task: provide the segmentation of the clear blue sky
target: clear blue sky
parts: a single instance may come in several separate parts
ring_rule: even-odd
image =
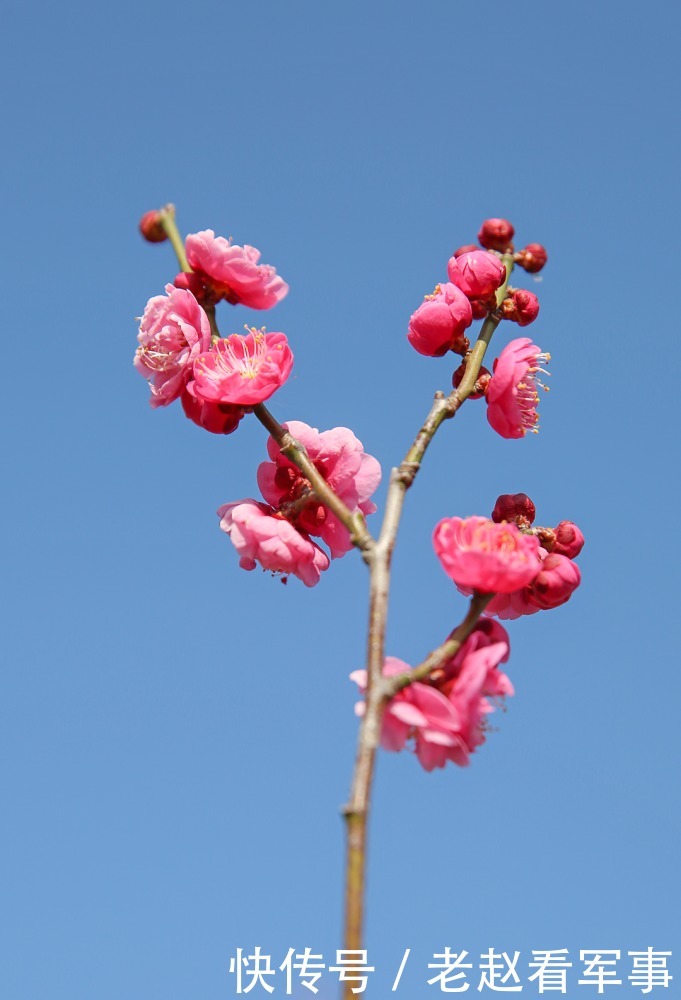
[[[152,413],[144,383],[131,366],[138,314],[175,271],[169,249],[144,245],[135,229],[141,212],[173,200],[184,232],[208,228],[259,247],[290,283],[291,293],[266,322],[288,334],[296,354],[295,375],[272,404],[277,414],[325,428],[348,424],[386,467],[400,458],[438,387],[447,387],[448,363],[416,356],[404,339],[408,315],[438,279],[454,246],[472,240],[483,217],[500,214],[515,222],[519,242],[541,241],[551,257],[538,290],[543,309],[530,334],[554,357],[539,437],[504,442],[488,428],[481,403],[470,403],[436,441],[409,501],[396,561],[388,650],[414,663],[459,619],[464,605],[442,574],[429,544],[432,527],[442,515],[488,513],[498,493],[525,490],[546,524],[572,517],[586,533],[582,588],[569,605],[511,625],[513,698],[471,767],[426,775],[408,754],[380,757],[372,833],[368,944],[376,973],[374,998],[386,996],[405,946],[414,956],[397,996],[426,997],[427,962],[442,948],[520,951],[524,969],[531,949],[569,947],[577,972],[579,948],[678,950],[679,942],[678,543],[679,474],[674,446],[678,391],[678,10],[670,3],[472,4],[455,3],[165,2],[8,4],[2,42],[5,391],[5,488],[2,495],[5,633],[0,715],[2,769],[0,995],[8,1000],[220,1000],[233,995],[229,956],[259,944],[280,963],[289,947],[312,947],[330,959],[339,943],[342,837],[338,808],[347,794],[356,729],[349,672],[363,664],[366,573],[351,553],[313,590],[242,572],[214,514],[219,504],[253,494],[265,437],[254,420],[225,440],[200,432],[175,407]],[[235,329],[263,314],[222,312]],[[624,984],[610,995],[641,995]]]

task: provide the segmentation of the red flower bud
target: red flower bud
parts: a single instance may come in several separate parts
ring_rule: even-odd
[[[530,243],[522,250],[515,254],[515,258],[516,263],[530,273],[537,273],[543,268],[547,261],[547,251],[541,244],[535,243]]]
[[[160,213],[155,209],[144,214],[139,223],[139,229],[143,238],[149,242],[154,243],[162,242],[167,239],[167,235],[160,221]]]
[[[491,516],[494,522],[499,523],[503,521],[519,523],[523,522],[522,526],[530,526],[535,519],[536,511],[533,501],[524,493],[518,493],[513,495],[500,495],[497,499]]]
[[[484,394],[488,382],[491,377],[491,373],[485,367],[481,367],[477,380],[475,384],[475,388],[468,398],[472,400],[481,398]],[[455,389],[458,388],[464,376],[466,369],[466,364],[462,363],[453,374],[452,379],[452,384]]]
[[[565,556],[570,559],[574,559],[582,550],[584,543],[584,536],[580,530],[573,522],[567,521],[562,521],[555,529],[555,542],[552,551]]]
[[[472,316],[474,320],[479,319],[484,319],[489,311],[486,303],[482,300],[475,300],[470,300],[472,312]],[[494,308],[496,307],[496,301],[495,299]]]
[[[486,248],[491,250],[495,250],[503,253],[510,247],[514,234],[514,228],[508,220],[497,218],[492,218],[484,221],[478,234],[478,239],[481,245]]]
[[[196,424],[209,432],[217,434],[229,434],[236,430],[246,411],[243,407],[225,403],[205,402],[197,398],[189,391],[185,390],[180,398],[185,415]]]
[[[546,556],[539,574],[526,589],[527,598],[530,603],[541,609],[546,610],[557,607],[567,602],[581,581],[581,574],[576,564],[566,556],[553,552]]]
[[[524,289],[509,289],[509,295],[502,304],[503,318],[515,322],[520,326],[527,326],[535,320],[539,312],[539,302],[535,294]]]
[[[174,278],[173,283],[175,287],[190,291],[201,305],[206,306],[214,305],[218,301],[218,297],[205,285],[199,275],[194,272],[181,272]]]
[[[465,253],[476,251],[480,248],[475,244],[468,244],[460,247],[453,252],[453,257],[457,258]]]

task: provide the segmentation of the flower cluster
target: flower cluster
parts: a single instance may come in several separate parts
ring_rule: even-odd
[[[161,294],[149,300],[140,321],[134,366],[149,382],[152,407],[163,407],[179,399],[186,417],[212,434],[231,434],[251,411],[268,428],[267,457],[256,470],[261,499],[245,498],[219,507],[220,528],[229,536],[245,571],[258,567],[287,579],[293,575],[312,588],[332,563],[358,544],[370,566],[377,553],[391,552],[398,526],[387,518],[377,544],[366,531],[365,518],[377,510],[372,498],[381,480],[381,467],[348,427],[321,431],[297,420],[280,426],[263,404],[288,380],[294,359],[285,334],[247,326],[245,334],[219,335],[215,308],[221,301],[264,311],[278,304],[289,287],[253,246],[240,246],[208,230],[189,235],[183,245],[174,223],[174,208],[169,207],[143,215],[139,231],[152,244],[170,238],[183,270]],[[425,770],[469,763],[470,755],[485,741],[486,721],[496,702],[514,693],[512,683],[499,666],[509,659],[510,639],[500,622],[566,604],[582,580],[576,561],[585,540],[576,524],[562,520],[555,528],[535,526],[536,506],[524,492],[499,496],[490,517],[444,517],[434,528],[433,545],[443,570],[463,595],[474,597],[460,643],[439,648],[415,676],[409,665],[394,657],[385,658],[379,701],[369,699],[376,726],[381,719],[381,744],[395,752],[411,746]],[[515,440],[537,430],[539,393],[549,356],[527,337],[515,338],[501,350],[490,371],[480,366],[491,335],[503,319],[524,327],[536,320],[540,306],[533,292],[508,286],[512,269],[517,266],[534,275],[547,263],[546,250],[536,242],[514,251],[514,228],[508,220],[493,217],[482,224],[477,243],[460,247],[447,262],[447,276],[411,315],[407,339],[418,353],[434,358],[453,353],[463,359],[452,376],[453,392],[447,400],[439,393],[434,406],[446,406],[451,417],[465,398],[486,398],[488,424],[502,437]],[[409,485],[437,425],[426,421],[402,468],[394,471],[390,487]],[[476,319],[486,322],[473,352],[467,332]],[[367,673],[360,670],[350,675],[365,694]],[[361,701],[356,710],[362,716],[367,706]]]
[[[475,319],[491,319],[494,325],[504,318],[524,327],[535,321],[539,312],[539,301],[534,293],[524,289],[509,287],[508,282],[513,266],[519,266],[531,274],[540,271],[547,259],[546,251],[540,244],[532,243],[516,253],[513,247],[514,228],[507,219],[493,218],[484,221],[478,235],[479,245],[469,244],[455,250],[447,265],[448,283],[438,284],[411,316],[407,336],[412,346],[422,355],[440,357],[452,352],[465,358],[452,377],[454,389],[458,388],[465,374],[470,355],[470,341],[465,332]],[[471,398],[487,397],[489,423],[502,437],[522,438],[528,430],[537,431],[537,385],[543,387],[536,377],[548,357],[527,338],[520,338],[507,345],[495,363],[493,375],[481,368]]]
[[[211,433],[228,434],[236,429],[245,412],[268,399],[289,377],[293,362],[293,354],[283,333],[248,327],[245,335],[234,334],[222,339],[211,325],[216,303],[223,299],[233,304],[239,303],[255,309],[269,309],[287,294],[288,286],[270,265],[259,265],[260,252],[253,247],[236,245],[208,230],[186,237],[186,255],[190,271],[182,272],[165,290],[167,295],[150,298],[141,319],[134,365],[149,381],[152,407],[165,406],[180,398],[186,417]],[[161,242],[166,236],[160,212],[147,212],[139,223],[142,234],[149,242]]]
[[[400,751],[411,741],[420,764],[428,771],[444,766],[448,760],[463,767],[469,763],[470,754],[485,741],[485,719],[494,708],[491,698],[501,699],[514,693],[510,680],[498,667],[509,659],[510,642],[505,629],[497,621],[481,620],[455,655],[429,676],[427,682],[415,681],[405,687],[390,700],[382,718],[381,745],[387,750]],[[410,673],[411,667],[399,659],[387,656],[383,670],[385,678]],[[358,670],[350,675],[363,693],[366,688],[366,671]],[[356,706],[357,714],[362,715],[365,709],[364,701]]]
[[[307,587],[316,584],[329,565],[329,557],[311,538],[320,538],[328,547],[331,558],[341,557],[351,549],[350,534],[334,513],[319,501],[310,482],[281,451],[271,436],[268,442],[269,461],[260,464],[257,476],[258,484],[266,504],[250,498],[219,507],[220,526],[229,536],[239,554],[241,568],[253,570],[258,562],[263,569],[282,574],[284,579],[291,575],[298,576]],[[372,514],[377,508],[370,498],[380,483],[381,471],[378,460],[364,452],[362,444],[348,428],[341,427],[321,432],[300,421],[290,421],[283,427],[304,447],[308,457],[328,485],[352,513]]]
[[[483,517],[445,518],[436,526],[433,538],[434,548],[444,570],[462,593],[469,595],[474,592],[493,595],[484,613],[506,620],[558,607],[568,601],[581,582],[581,574],[574,560],[584,545],[584,536],[576,525],[569,521],[562,521],[556,528],[532,527],[535,516],[535,504],[524,494],[499,496],[490,520]]]

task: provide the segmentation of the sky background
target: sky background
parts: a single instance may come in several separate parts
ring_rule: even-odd
[[[243,571],[214,514],[219,504],[253,495],[265,434],[252,418],[227,439],[203,433],[175,407],[152,412],[145,383],[132,368],[137,316],[177,270],[169,247],[144,244],[135,229],[142,212],[173,200],[183,233],[208,229],[258,247],[290,284],[290,296],[268,315],[220,306],[223,333],[253,321],[286,331],[296,356],[294,375],[272,402],[275,415],[325,428],[348,424],[387,470],[401,458],[429,407],[433,390],[448,387],[452,362],[416,356],[404,338],[409,315],[444,273],[451,250],[474,239],[483,217],[504,215],[515,223],[518,245],[539,240],[550,252],[541,283],[518,279],[541,296],[541,315],[528,333],[553,356],[550,394],[541,401],[541,433],[520,441],[503,441],[487,426],[483,403],[470,402],[437,437],[408,500],[396,558],[387,651],[414,664],[456,624],[466,608],[434,557],[429,535],[441,516],[490,513],[498,493],[526,491],[536,502],[539,524],[574,519],[586,534],[582,586],[568,606],[511,624],[513,697],[470,767],[426,774],[410,754],[380,755],[372,824],[367,937],[376,1000],[387,995],[405,947],[413,951],[398,997],[436,996],[426,965],[441,950],[519,950],[524,993],[531,949],[570,948],[570,995],[597,995],[594,987],[578,986],[580,949],[620,949],[624,957],[612,996],[641,995],[627,985],[627,950],[675,950],[671,970],[681,985],[679,908],[678,591],[678,459],[674,459],[678,361],[678,8],[669,3],[473,4],[456,3],[164,2],[111,3],[7,4],[1,45],[5,344],[3,538],[5,631],[0,716],[2,823],[0,827],[0,996],[11,1000],[218,1000],[235,995],[229,957],[258,945],[280,965],[289,947],[321,951],[330,965],[340,941],[343,834],[338,808],[347,796],[356,732],[349,672],[363,664],[367,577],[354,553],[334,564],[315,589]],[[497,348],[519,333],[507,323],[495,338]],[[325,976],[319,996],[336,997],[334,977]]]

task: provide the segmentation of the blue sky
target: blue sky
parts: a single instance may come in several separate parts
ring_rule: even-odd
[[[525,490],[535,501],[541,523],[573,519],[584,529],[583,586],[568,606],[511,625],[513,698],[470,767],[425,775],[409,754],[381,756],[372,827],[367,944],[377,971],[373,996],[387,995],[405,946],[414,950],[398,996],[427,996],[427,963],[443,949],[520,951],[524,970],[532,949],[568,947],[575,965],[569,995],[596,993],[576,985],[580,949],[621,949],[626,984],[628,950],[679,949],[679,837],[676,511],[680,486],[674,446],[679,349],[676,313],[679,147],[676,129],[678,11],[662,2],[553,5],[358,3],[142,3],[8,6],[0,65],[3,78],[4,318],[9,378],[3,395],[7,478],[1,501],[6,573],[4,667],[0,696],[2,912],[0,995],[11,1000],[213,1000],[234,995],[229,957],[258,943],[280,963],[289,947],[312,947],[330,960],[339,942],[342,854],[341,804],[347,794],[356,729],[349,673],[363,661],[366,573],[351,553],[313,590],[242,572],[214,514],[219,504],[253,494],[265,437],[254,420],[225,440],[200,432],[174,407],[152,413],[144,384],[132,367],[137,315],[176,273],[171,252],[140,241],[135,223],[145,210],[174,200],[183,232],[208,228],[259,247],[291,285],[290,295],[265,320],[288,335],[296,355],[294,376],[272,402],[277,416],[326,428],[348,424],[386,469],[401,458],[438,388],[448,387],[450,364],[416,356],[404,338],[408,316],[443,274],[452,248],[472,240],[485,216],[510,217],[520,242],[542,241],[551,257],[537,290],[542,311],[530,334],[553,358],[540,435],[516,443],[493,435],[480,403],[469,403],[436,440],[408,501],[396,558],[388,651],[414,663],[458,621],[465,607],[439,568],[429,540],[441,516],[489,512],[498,493]],[[263,317],[222,307],[223,331]],[[640,995],[623,984],[610,994]]]

